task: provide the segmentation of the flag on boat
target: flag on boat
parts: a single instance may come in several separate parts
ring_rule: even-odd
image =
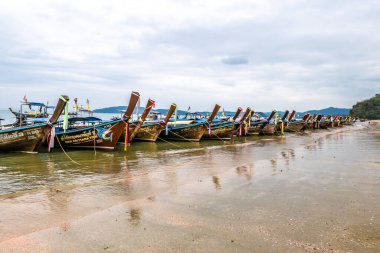
[[[78,101],[78,99],[76,98],[74,98],[74,111],[77,112],[79,108]]]

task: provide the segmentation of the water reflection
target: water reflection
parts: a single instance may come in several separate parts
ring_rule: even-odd
[[[270,160],[271,164],[271,165],[275,172],[277,168],[277,159],[272,159]]]
[[[129,218],[128,220],[132,225],[137,226],[140,224],[141,220],[141,209],[135,208],[131,208],[129,212]]]
[[[215,176],[213,176],[212,178],[213,184],[214,182],[215,189],[220,190],[221,188],[220,180],[219,177]]]
[[[252,178],[253,164],[245,164],[247,165],[240,166],[236,168],[236,171],[237,175],[241,176],[245,176],[248,181],[250,181]]]

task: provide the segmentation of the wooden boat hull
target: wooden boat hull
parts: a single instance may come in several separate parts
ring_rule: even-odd
[[[122,133],[125,128],[125,123],[119,119],[110,122],[102,123],[92,126],[77,129],[69,130],[65,132],[60,132],[56,134],[55,143],[56,147],[59,147],[59,142],[63,147],[64,148],[89,149],[95,149],[113,150],[115,147]],[[59,140],[58,144],[57,138]]]
[[[333,122],[333,127],[338,127],[340,124],[340,122],[336,121]]]
[[[288,123],[284,129],[285,132],[300,132],[302,128],[304,128],[305,123],[303,122],[291,122],[289,123]]]
[[[320,122],[319,127],[321,129],[327,129],[329,126],[329,122]]]
[[[313,127],[314,123],[312,122],[307,122],[309,123],[305,123],[303,129],[301,130],[308,130],[313,129]]]
[[[174,126],[169,126],[168,132],[166,136],[166,134],[165,128],[161,131],[160,138],[168,140],[185,141],[192,141],[197,142],[201,139],[203,135],[207,130],[207,124],[205,123],[194,123],[194,124]]]
[[[212,124],[211,127],[211,134],[210,136],[209,129],[203,134],[202,139],[203,140],[229,140],[233,137],[235,129],[235,123],[231,122],[223,122],[221,123]]]
[[[146,123],[141,126],[136,135],[134,139],[136,141],[144,141],[155,142],[159,136],[161,132],[164,128],[165,127],[164,125],[159,123],[160,122],[156,122],[154,123]]]
[[[42,143],[45,141],[47,135],[50,131],[51,127],[45,124],[38,124],[36,125],[14,128],[8,130],[4,130],[0,131],[0,151],[3,152],[17,151],[18,152],[37,152]]]
[[[143,124],[143,122],[139,122],[135,123],[133,122],[129,124],[129,142],[132,142],[137,134],[137,130],[138,132]],[[121,135],[121,138],[119,138],[119,142],[120,140],[124,142],[125,138],[125,127],[124,130]]]
[[[320,123],[322,122],[317,121],[315,122],[314,123],[314,124],[313,128],[316,129],[320,129]]]
[[[144,141],[155,142],[159,136],[164,127],[164,125],[162,125],[158,122],[152,122],[146,123],[146,122],[143,124],[129,124],[129,142],[136,141]],[[125,126],[124,129],[119,139],[119,142],[124,142],[125,140]],[[134,132],[136,133],[134,134],[130,134]],[[137,132],[135,129],[138,128]]]
[[[248,126],[244,123],[235,123],[234,128],[234,134],[237,136],[244,136],[248,135]]]
[[[277,134],[277,126],[274,124],[264,124],[266,125],[261,124],[257,124],[255,125],[251,125],[248,129],[248,134],[251,135],[273,135]]]
[[[128,131],[129,135],[129,137],[128,141],[131,142],[133,141],[142,124],[142,122],[131,122],[127,125],[129,125]],[[125,130],[126,124],[124,123],[123,131],[122,132],[119,138],[118,142],[125,142]]]

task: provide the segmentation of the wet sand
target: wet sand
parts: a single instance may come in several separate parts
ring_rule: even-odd
[[[370,125],[366,122],[354,126],[299,135],[291,134],[281,137],[248,138],[236,144],[187,144],[182,148],[160,148],[161,143],[141,143],[131,146],[126,155],[121,151],[113,153],[97,153],[96,158],[91,152],[81,161],[79,153],[69,153],[83,165],[78,167],[56,154],[44,154],[31,157],[20,156],[16,164],[9,154],[0,158],[0,166],[2,185],[0,201],[0,252],[380,252],[380,123]],[[41,171],[32,170],[30,159],[35,164],[45,164]]]

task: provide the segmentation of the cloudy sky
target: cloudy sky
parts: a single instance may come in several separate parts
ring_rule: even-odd
[[[357,101],[370,97],[380,92],[380,1],[334,0],[260,0],[201,0],[191,1],[181,0],[171,1],[165,0],[139,1],[115,0],[94,1],[72,0],[59,1],[49,0],[13,0],[0,2],[0,108],[16,107],[25,93],[29,100],[55,102],[59,94],[67,94],[72,98],[77,97],[82,104],[89,97],[93,108],[126,104],[129,95],[132,90],[140,91],[143,101],[149,97],[156,99],[158,108],[166,108],[174,101],[185,110],[190,104],[193,110],[211,109],[216,102],[221,104],[224,108],[233,110],[238,106],[251,106],[258,111],[293,109],[300,111],[323,108],[328,106],[349,107]]]

